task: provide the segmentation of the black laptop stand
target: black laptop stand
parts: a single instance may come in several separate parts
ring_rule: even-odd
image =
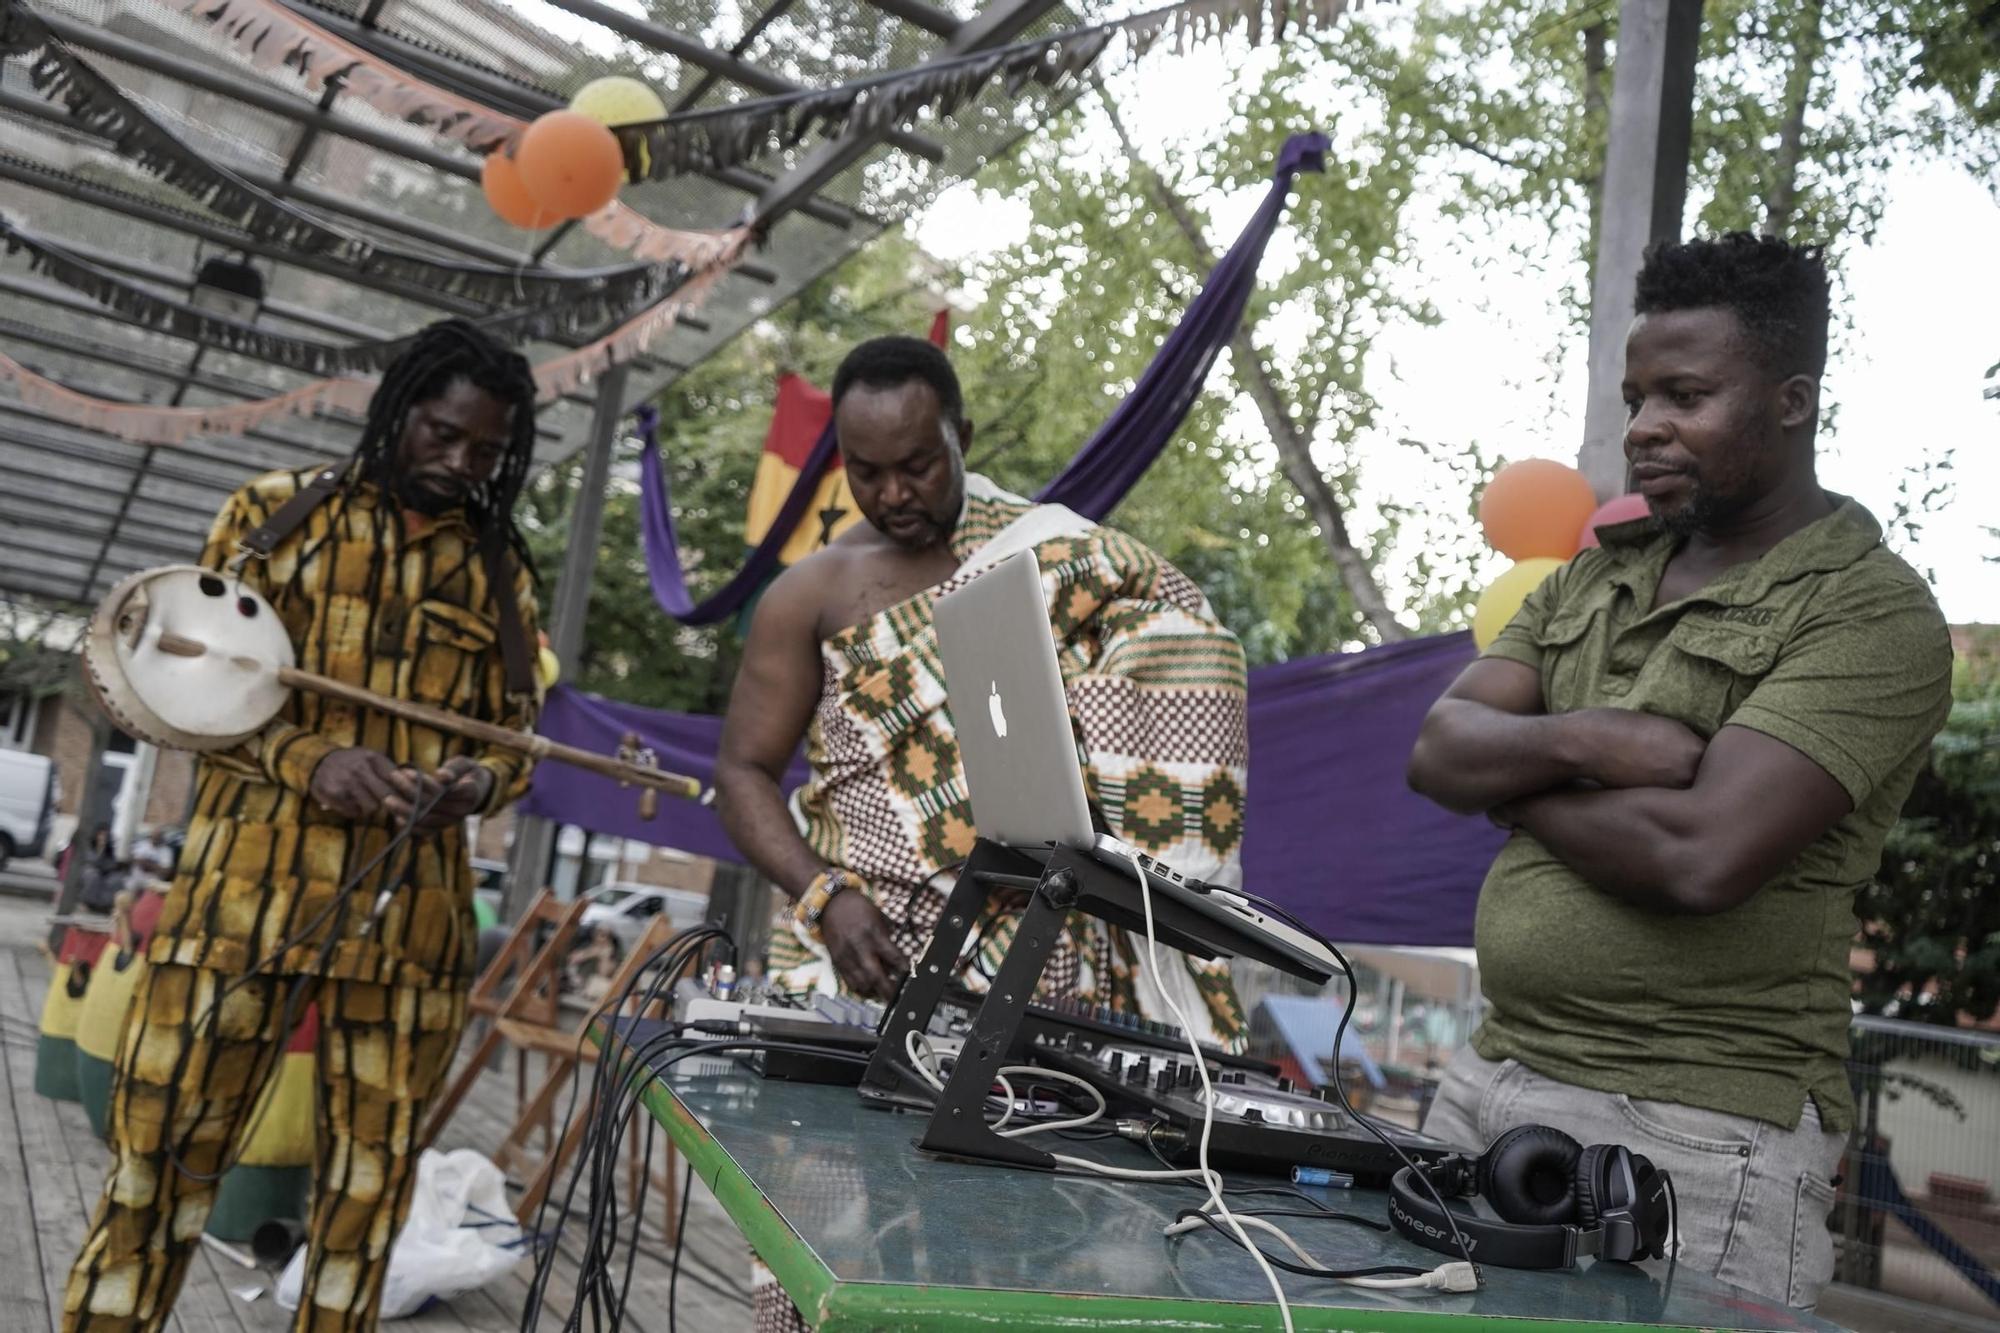
[[[1048,1169],[1055,1165],[1050,1154],[987,1128],[985,1111],[998,1071],[1007,1060],[1026,1011],[1069,914],[1074,910],[1143,933],[1146,919],[1137,879],[1077,849],[1057,845],[1043,856],[980,839],[964,865],[929,944],[886,1016],[879,1044],[858,1089],[864,1100],[887,1107],[933,1110],[918,1147],[949,1157]],[[988,897],[996,890],[1027,891],[1030,897],[1009,947],[975,1016],[941,1094],[910,1065],[908,1034],[926,1032]],[[1150,896],[1156,942],[1206,959],[1237,953],[1297,974],[1299,966],[1254,934],[1239,932],[1157,891]]]

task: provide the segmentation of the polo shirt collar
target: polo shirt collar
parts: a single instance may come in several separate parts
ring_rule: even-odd
[[[1832,512],[1789,535],[1758,559],[1726,571],[1690,598],[1728,605],[1751,605],[1761,600],[1776,586],[1807,574],[1836,572],[1857,562],[1882,542],[1883,531],[1875,517],[1857,501],[1830,491],[1826,494],[1835,506]],[[1611,580],[1639,594],[1651,595],[1679,540],[1663,531],[1655,519],[1648,517],[1597,529],[1601,547],[1614,562]]]

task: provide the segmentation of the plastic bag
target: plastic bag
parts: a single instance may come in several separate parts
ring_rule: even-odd
[[[409,1216],[391,1249],[379,1317],[392,1320],[416,1313],[432,1298],[444,1299],[479,1287],[505,1273],[529,1256],[505,1193],[503,1174],[492,1162],[474,1150],[462,1149],[447,1153],[425,1150],[420,1158]],[[299,1248],[280,1277],[275,1299],[287,1310],[297,1310],[308,1247]]]

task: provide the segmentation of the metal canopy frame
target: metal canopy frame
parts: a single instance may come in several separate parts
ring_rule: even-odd
[[[1058,0],[772,0],[655,0],[642,20],[595,0],[281,0],[303,18],[424,80],[525,120],[564,103],[578,85],[602,73],[640,73],[679,112],[840,82],[1075,25],[1098,6]],[[53,33],[185,141],[267,192],[360,234],[447,262],[471,260],[552,274],[633,262],[574,225],[532,238],[492,219],[479,193],[477,156],[329,89],[314,95],[291,69],[260,69],[216,32],[159,0],[27,0]],[[743,166],[625,188],[624,201],[658,223],[686,229],[754,225],[761,248],[717,284],[701,314],[684,318],[626,369],[544,408],[537,462],[557,462],[590,442],[608,390],[616,413],[657,393],[800,289],[1037,126],[1067,93],[1031,88],[1014,99],[994,92],[945,119],[807,145]],[[19,61],[0,62],[0,205],[23,228],[55,238],[121,279],[185,302],[204,256],[240,255],[266,277],[259,326],[340,341],[401,335],[441,315],[490,316],[498,307],[262,242],[114,155],[109,141],[36,93]],[[193,556],[225,495],[259,471],[321,463],[351,450],[357,423],[336,416],[281,420],[244,435],[156,447],[121,441],[34,410],[0,384],[0,596],[89,605],[129,571]],[[0,254],[0,352],[68,387],[112,401],[199,405],[252,401],[296,387],[308,377],[242,352],[136,323]],[[609,330],[523,347],[538,362]]]

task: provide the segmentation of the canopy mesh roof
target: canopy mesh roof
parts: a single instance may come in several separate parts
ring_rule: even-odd
[[[758,0],[653,0],[645,9],[621,0],[284,0],[296,13],[427,81],[525,120],[563,103],[580,84],[607,71],[643,75],[675,110],[722,105],[798,87],[824,87],[954,52],[1075,26],[1080,8],[1043,0]],[[33,11],[99,72],[197,150],[338,226],[428,257],[562,271],[632,262],[577,226],[536,237],[493,217],[480,194],[476,156],[349,97],[313,95],[292,69],[263,70],[239,55],[218,31],[155,0],[33,0]],[[499,307],[423,290],[261,244],[116,154],[35,91],[22,60],[0,61],[0,208],[10,220],[153,292],[185,302],[204,258],[243,251],[266,280],[258,327],[336,344],[405,333],[448,314],[484,315]],[[928,118],[863,146],[835,172],[822,169],[830,148],[812,141],[739,170],[626,186],[622,200],[655,222],[682,228],[724,228],[750,217],[770,222],[767,244],[717,286],[704,309],[657,340],[627,382],[626,405],[650,396],[857,248],[1036,127],[1049,114],[1051,94],[1033,84],[1015,96],[994,88],[947,120]],[[289,418],[246,434],[160,447],[137,445],[54,419],[0,385],[0,594],[92,603],[129,571],[192,556],[223,497],[256,472],[344,456],[356,438],[351,420]],[[308,382],[309,375],[134,322],[37,272],[18,254],[0,258],[0,352],[67,387],[100,397],[164,405],[220,404],[270,396]],[[544,408],[539,460],[560,460],[583,443],[592,413],[587,393]],[[590,338],[524,346],[537,363]]]

